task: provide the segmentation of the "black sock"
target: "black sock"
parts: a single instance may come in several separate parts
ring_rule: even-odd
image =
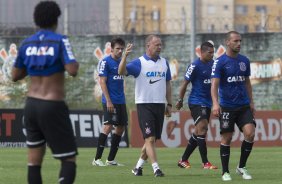
[[[206,144],[205,135],[198,135],[197,137],[197,141],[199,148],[200,156],[201,154],[202,163],[204,163],[204,164],[208,162],[207,155],[207,148]]]
[[[28,166],[28,183],[31,184],[42,184],[41,170],[41,166],[37,165],[35,166]]]
[[[75,179],[76,173],[76,164],[75,162],[67,161],[62,161],[61,166],[61,168],[59,176],[59,184],[73,184]]]
[[[113,134],[112,136],[111,145],[110,152],[108,158],[109,162],[110,161],[114,160],[118,150],[120,141],[121,140],[121,136],[116,134]]]
[[[100,133],[98,141],[97,150],[95,158],[95,160],[100,159],[101,159],[104,149],[106,141],[108,136],[106,134],[102,133]]]
[[[193,152],[197,146],[198,145],[197,142],[197,136],[194,134],[192,134],[192,136],[190,138],[187,146],[184,153],[183,152],[182,161],[187,160],[188,160],[188,159]]]
[[[222,145],[221,143],[220,148],[220,154],[222,165],[222,173],[228,172],[229,174],[229,166],[230,150],[230,146],[228,145]]]
[[[244,140],[242,143],[241,148],[241,153],[239,165],[239,168],[242,168],[246,166],[246,163],[249,156],[252,150],[253,144],[255,143],[251,142],[248,142]]]

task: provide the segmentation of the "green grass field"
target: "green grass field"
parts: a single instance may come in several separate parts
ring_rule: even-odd
[[[190,158],[192,169],[181,169],[177,167],[177,161],[183,153],[184,148],[157,148],[159,164],[166,177],[158,178],[154,178],[150,163],[145,164],[143,171],[143,176],[138,177],[131,175],[131,170],[135,165],[138,158],[140,149],[132,148],[121,148],[117,156],[116,160],[126,165],[122,167],[96,167],[91,165],[92,160],[96,151],[96,147],[92,149],[80,148],[77,164],[77,171],[76,184],[90,184],[99,183],[108,184],[141,184],[145,183],[164,184],[184,183],[199,184],[211,184],[226,183],[221,181],[221,169],[215,170],[202,170],[200,162],[200,157],[197,149]],[[235,174],[235,169],[239,160],[240,148],[231,148],[230,169],[231,175],[233,180],[227,183],[269,184],[281,183],[281,178],[282,172],[281,168],[282,158],[282,148],[278,147],[270,148],[258,148],[254,147],[253,151],[248,161],[248,170],[252,175],[254,180],[244,181],[240,176]],[[0,184],[19,184],[26,183],[26,148],[1,148],[0,153]],[[48,149],[44,162],[42,170],[43,176],[43,180],[45,184],[53,184],[57,183],[57,178],[59,167],[59,161],[53,159]],[[219,154],[219,149],[213,148],[208,148],[209,161],[221,168]],[[109,149],[107,148],[104,153],[103,160],[107,157]]]

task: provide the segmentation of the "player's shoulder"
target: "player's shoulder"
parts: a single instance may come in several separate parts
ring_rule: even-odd
[[[238,54],[238,59],[242,61],[245,61],[249,62],[249,58],[244,55],[240,54]]]

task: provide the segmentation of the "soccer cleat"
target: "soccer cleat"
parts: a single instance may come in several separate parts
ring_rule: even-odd
[[[143,172],[142,174],[142,167],[138,167],[140,168],[134,168],[132,171],[132,173],[136,176],[142,176]]]
[[[114,160],[110,161],[106,160],[105,165],[108,166],[124,166],[124,165],[119,163]]]
[[[241,168],[237,167],[236,169],[236,173],[243,176],[241,177],[246,180],[248,180],[252,179],[252,177],[248,172],[246,167]]]
[[[163,177],[164,175],[164,173],[159,169],[158,169],[154,172],[154,176],[157,177]]]
[[[208,163],[203,164],[203,169],[213,169],[211,170],[215,169],[218,169],[218,167],[214,165],[213,166],[210,162],[206,162]]]
[[[232,179],[229,173],[227,172],[225,172],[222,176],[222,180],[225,181],[231,181]]]
[[[96,159],[94,157],[92,164],[94,166],[105,166],[105,165],[102,161],[101,159],[94,160]]]
[[[188,160],[183,161],[181,160],[178,161],[178,165],[180,168],[184,168],[187,169],[191,168],[191,166]]]

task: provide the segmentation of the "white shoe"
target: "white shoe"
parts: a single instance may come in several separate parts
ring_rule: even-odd
[[[94,157],[92,164],[94,166],[106,166],[102,161],[101,159],[94,160],[96,159]]]
[[[225,172],[222,176],[222,180],[225,181],[231,181],[232,179],[229,173]]]
[[[105,165],[110,166],[124,166],[124,165],[119,163],[114,160],[110,161],[106,160]]]
[[[241,177],[246,180],[248,180],[252,179],[252,177],[248,172],[246,167],[241,168],[237,167],[236,169],[236,173],[243,176]]]

